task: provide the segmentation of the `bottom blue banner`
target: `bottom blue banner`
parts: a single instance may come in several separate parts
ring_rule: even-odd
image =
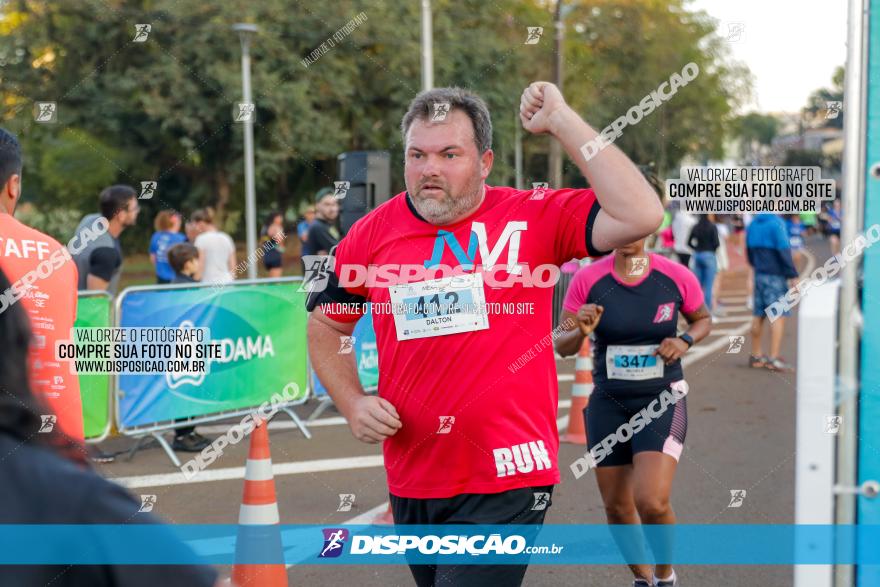
[[[623,526],[594,525],[496,526],[455,525],[443,526],[365,526],[277,525],[273,526],[185,525],[166,526],[134,525],[0,525],[0,564],[439,564],[521,564],[584,565],[639,563],[739,565],[843,564],[880,565],[880,526],[731,525]]]

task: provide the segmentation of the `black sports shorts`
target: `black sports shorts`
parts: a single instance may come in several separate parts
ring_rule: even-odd
[[[425,499],[390,496],[393,517],[396,525],[437,525],[441,524],[462,525],[541,525],[551,501],[553,485],[541,487],[521,488],[494,494],[463,494],[448,498],[437,498]],[[528,565],[420,565],[410,564],[410,569],[418,587],[515,587],[521,585]]]
[[[630,395],[619,392],[606,392],[597,387],[592,392],[584,412],[589,450],[598,467],[632,464],[634,453],[648,451],[663,452],[678,460],[682,451],[687,430],[686,381],[681,380],[670,383],[669,388],[652,393],[641,393]]]

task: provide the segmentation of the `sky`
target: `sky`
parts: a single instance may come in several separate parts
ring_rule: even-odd
[[[730,41],[732,57],[748,66],[754,77],[755,101],[745,111],[755,110],[766,112],[796,112],[805,105],[808,97],[812,91],[821,87],[831,87],[831,78],[836,67],[846,63],[847,0],[690,0],[689,8],[703,10],[719,21],[719,34],[727,39],[730,23],[742,23],[742,34],[740,40]]]

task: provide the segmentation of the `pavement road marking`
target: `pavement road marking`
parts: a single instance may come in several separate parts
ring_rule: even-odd
[[[346,424],[345,418],[341,416],[324,418],[305,423],[308,428],[315,427],[341,425]],[[198,426],[200,434],[224,434],[234,425],[231,423],[227,425]],[[269,423],[269,430],[297,429],[296,423],[288,420],[278,420]]]
[[[735,316],[713,317],[712,320],[713,324],[719,323],[723,323],[740,322],[749,318],[749,316],[742,315],[744,316]]]
[[[230,468],[208,469],[200,472],[191,479],[187,479],[181,472],[110,478],[108,479],[129,489],[191,484],[223,480],[240,479],[244,478],[245,467],[228,467]],[[371,455],[367,456],[299,461],[273,464],[272,471],[275,477],[292,474],[310,473],[376,467],[384,467],[383,455]]]
[[[387,500],[381,504],[348,520],[343,522],[343,525],[370,525],[375,517],[385,512],[389,506],[389,502]]]
[[[244,479],[245,467],[230,467],[217,469],[208,469],[200,472],[190,480],[180,472],[109,478],[112,481],[130,489],[191,484],[215,481],[238,479]],[[351,457],[305,461],[298,461],[272,464],[272,472],[275,477],[292,474],[323,472],[375,467],[384,467],[383,455],[372,456]],[[559,400],[559,408],[569,408],[572,400]]]
[[[685,367],[699,360],[707,355],[711,354],[726,346],[728,346],[730,342],[726,335],[706,344],[695,347],[692,351],[687,353],[682,360],[682,367]],[[727,331],[732,335],[740,335],[746,333],[750,328],[750,323],[745,323],[738,328]]]

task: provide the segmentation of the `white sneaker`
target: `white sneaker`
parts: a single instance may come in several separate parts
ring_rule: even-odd
[[[659,580],[654,576],[654,587],[678,587],[677,576],[673,568],[671,577],[665,580]]]

